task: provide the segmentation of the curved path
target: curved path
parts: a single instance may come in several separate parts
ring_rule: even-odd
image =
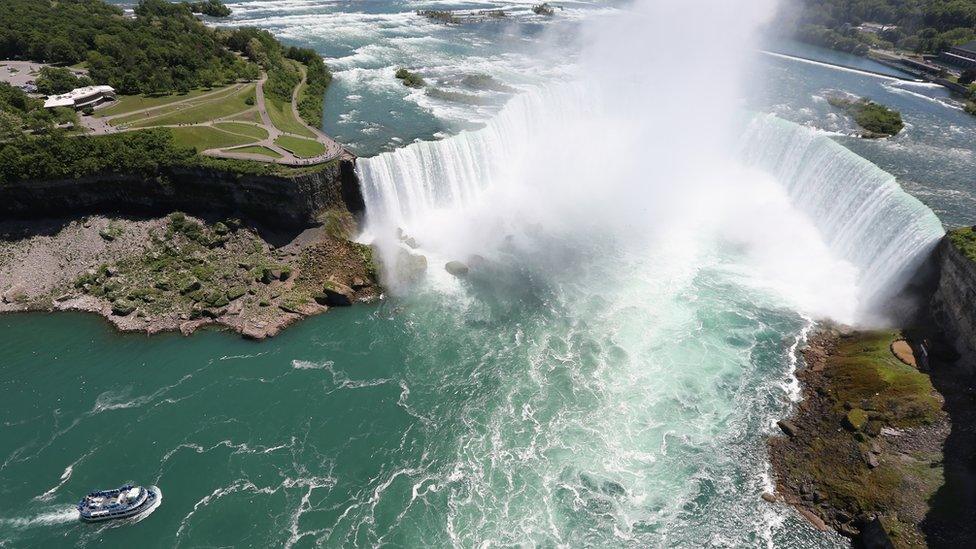
[[[213,126],[218,123],[229,122],[251,125],[262,128],[267,132],[268,136],[250,143],[204,150],[200,153],[215,157],[257,161],[292,166],[309,166],[328,162],[349,153],[338,143],[319,129],[308,125],[301,117],[298,111],[297,104],[299,93],[306,83],[307,71],[302,67],[302,79],[293,91],[290,106],[293,117],[314,135],[314,139],[306,136],[283,131],[276,127],[267,111],[264,86],[267,80],[267,74],[263,72],[255,88],[255,107],[223,117],[198,123],[152,126],[137,128],[123,126],[115,127],[110,124],[111,120],[139,114],[146,114],[156,110],[167,109],[158,116],[164,116],[171,113],[171,107],[204,99],[227,92],[229,88],[224,88],[196,96],[164,104],[104,117],[82,116],[81,121],[94,135],[132,131],[154,127],[184,128],[189,127],[210,127],[234,135],[251,138],[253,137]],[[275,142],[281,136],[318,141],[324,148],[324,152],[314,157],[302,158]],[[233,149],[258,146],[268,148],[281,156],[277,158],[252,153],[238,152]],[[233,120],[241,114],[257,111],[261,121],[260,123],[243,120]],[[247,84],[237,84],[230,93],[236,93]]]

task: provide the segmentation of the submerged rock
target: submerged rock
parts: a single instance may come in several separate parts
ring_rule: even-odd
[[[456,277],[463,277],[469,273],[469,267],[465,264],[459,261],[450,261],[445,264],[445,270],[452,275]]]
[[[400,248],[397,254],[394,271],[396,279],[408,283],[415,283],[421,280],[426,273],[428,265],[427,259],[424,255],[412,253],[404,248]]]

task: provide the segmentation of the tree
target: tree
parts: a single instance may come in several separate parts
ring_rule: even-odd
[[[43,67],[36,81],[38,92],[49,95],[65,93],[79,87],[83,84],[69,69],[56,67]]]
[[[976,69],[970,68],[962,71],[962,72],[958,80],[960,84],[968,86],[969,85],[976,81]]]

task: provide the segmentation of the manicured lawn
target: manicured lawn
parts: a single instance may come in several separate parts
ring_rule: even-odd
[[[262,119],[259,112],[256,110],[254,110],[249,112],[245,112],[235,116],[229,118],[229,120],[240,121],[253,122],[258,124],[262,124]]]
[[[316,137],[306,126],[296,119],[292,111],[290,103],[281,101],[270,97],[266,95],[265,100],[266,107],[273,124],[279,129],[284,132],[310,137]]]
[[[170,128],[174,141],[179,145],[195,147],[198,152],[214,148],[223,148],[249,144],[259,139],[232,134],[212,127],[201,126],[194,127]]]
[[[213,125],[218,128],[233,133],[241,134],[257,138],[258,139],[268,139],[268,132],[262,127],[244,123],[234,122],[222,122]]]
[[[206,98],[186,104],[174,106],[174,111],[161,116],[152,116],[153,113],[146,113],[151,117],[129,124],[133,127],[149,127],[163,125],[190,124],[203,122],[232,115],[253,107],[246,102],[250,97],[252,105],[256,87],[252,84],[246,86],[242,89],[229,94],[224,94],[214,98]]]
[[[137,110],[166,105],[170,103],[195,97],[205,93],[213,92],[214,90],[197,89],[184,94],[173,94],[155,97],[137,95],[119,96],[114,103],[104,108],[97,110],[95,116],[101,117],[117,115],[123,114]]]
[[[325,147],[321,142],[311,140],[293,137],[292,136],[282,135],[275,140],[276,144],[289,151],[301,158],[308,158],[318,156],[324,153]]]
[[[245,146],[232,149],[229,151],[237,152],[255,154],[275,158],[282,158],[281,154],[269,148],[262,146]]]

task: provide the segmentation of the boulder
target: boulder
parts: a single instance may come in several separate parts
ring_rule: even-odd
[[[761,494],[761,498],[765,501],[770,503],[774,503],[777,501],[775,495],[767,492],[765,492]]]
[[[864,524],[861,528],[859,539],[859,545],[865,549],[894,549],[894,546],[889,537],[880,519],[876,516],[874,519]]]
[[[180,293],[185,295],[199,290],[201,289],[201,282],[195,279],[183,285],[180,289]]]
[[[113,303],[111,310],[113,315],[118,316],[126,316],[130,314],[135,310],[135,306],[131,303],[119,300]]]
[[[456,277],[464,277],[469,273],[469,269],[467,265],[459,261],[451,261],[445,264],[445,268],[447,272]]]
[[[859,408],[855,408],[849,411],[848,411],[843,420],[843,423],[846,428],[852,431],[860,431],[868,421],[868,413]]]
[[[326,283],[321,294],[315,295],[315,300],[320,304],[328,306],[351,306],[355,298],[355,292],[349,286],[332,281]]]
[[[418,282],[423,278],[426,273],[428,265],[427,258],[419,254],[415,254],[404,248],[399,248],[395,263],[395,279],[409,284]]]
[[[812,525],[817,529],[821,531],[826,531],[827,527],[826,523],[817,515],[812,511],[806,508],[799,508],[799,513]]]
[[[2,302],[10,304],[20,301],[27,295],[23,287],[19,285],[14,285],[4,292],[2,296]]]
[[[781,420],[777,422],[777,425],[783,432],[785,434],[791,438],[793,438],[798,434],[798,430],[795,424],[788,420]]]

